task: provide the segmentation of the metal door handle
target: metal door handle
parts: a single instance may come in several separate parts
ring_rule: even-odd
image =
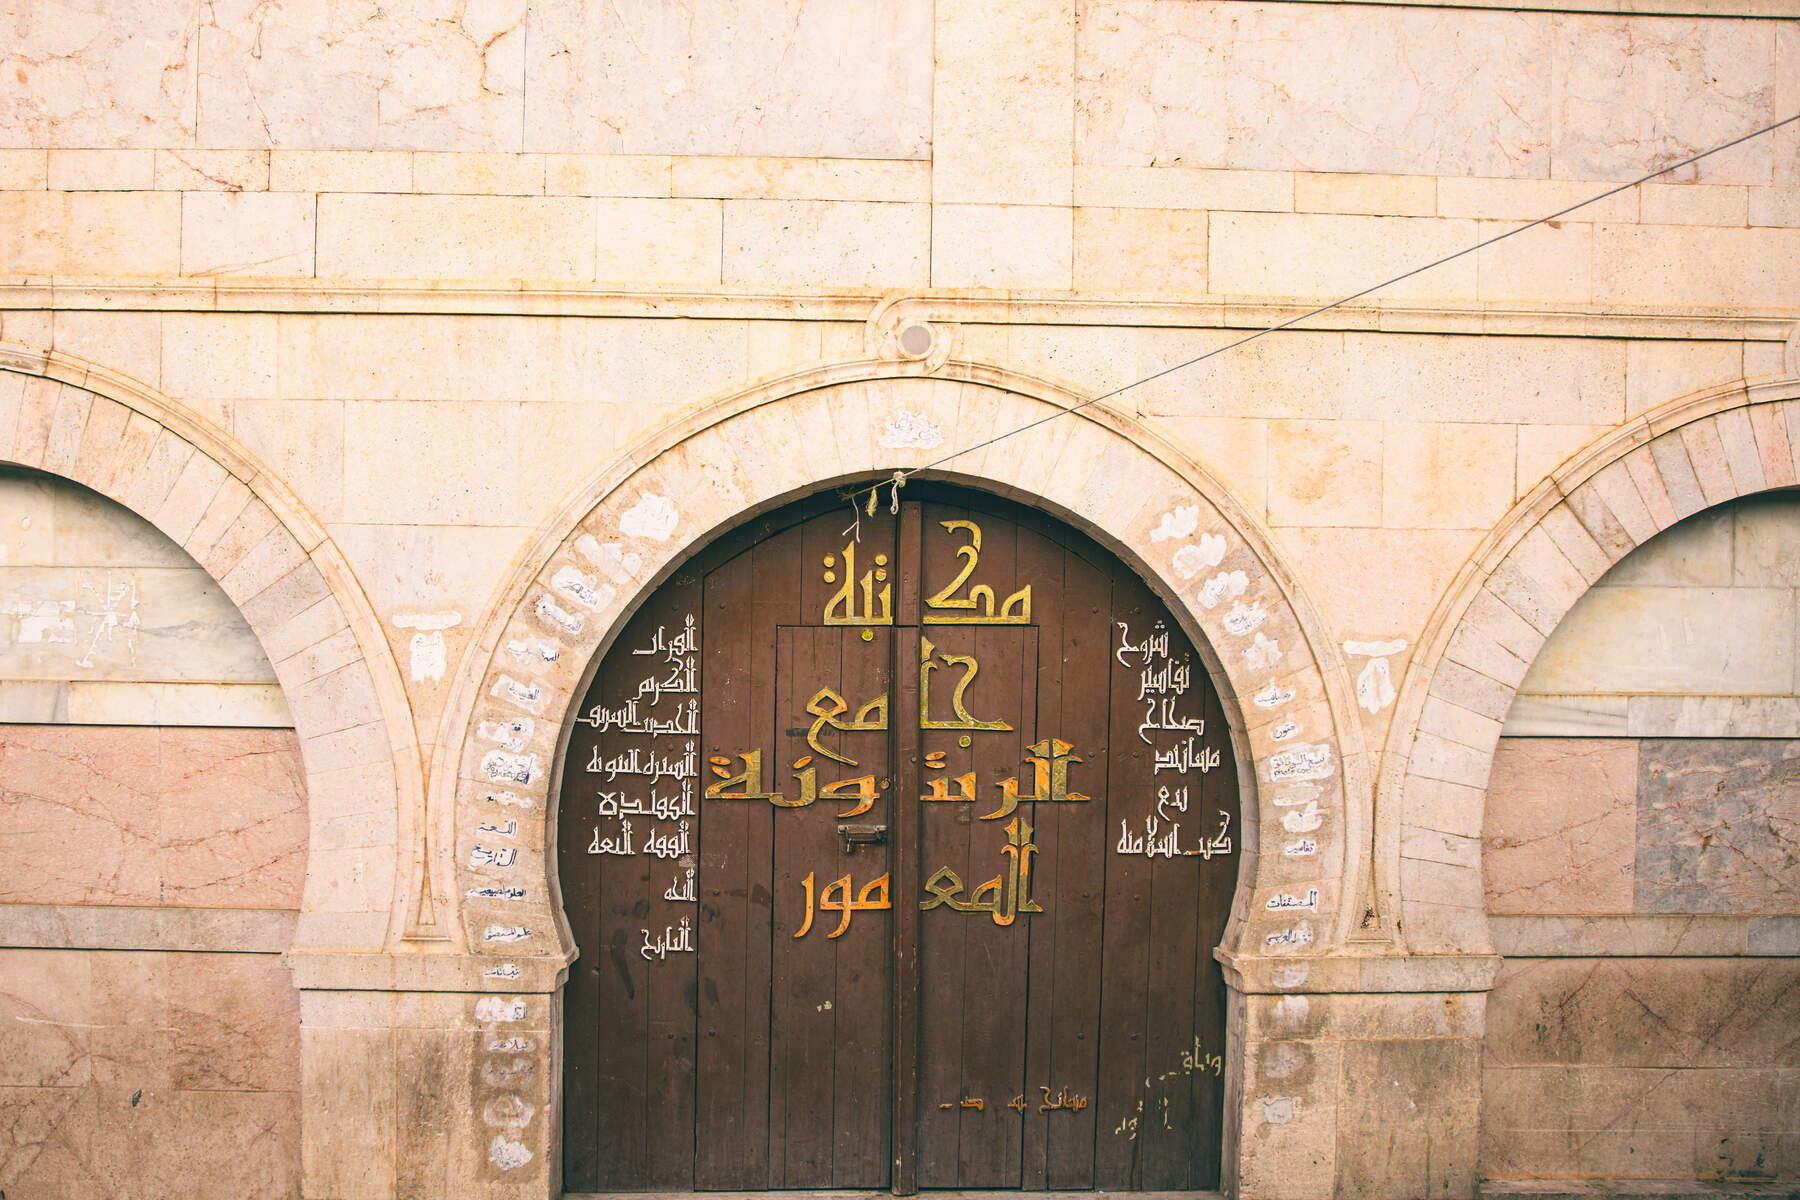
[[[839,825],[838,831],[844,854],[854,854],[858,846],[883,844],[887,837],[887,825]]]

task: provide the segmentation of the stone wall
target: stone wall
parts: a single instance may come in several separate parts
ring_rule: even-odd
[[[8,600],[0,659],[0,835],[6,855],[0,891],[0,1189],[17,1196],[297,1195],[299,1180],[299,996],[282,961],[300,905],[308,839],[304,772],[286,706],[263,652],[238,612],[202,568],[147,522],[77,484],[33,472],[0,472],[0,586]]]
[[[1784,1179],[1800,1171],[1793,1117],[1800,1081],[1794,1030],[1800,1022],[1800,737],[1800,681],[1795,675],[1796,564],[1800,564],[1800,494],[1788,491],[1722,505],[1686,519],[1620,562],[1577,604],[1543,648],[1515,700],[1490,780],[1483,860],[1489,910],[1507,964],[1488,1002],[1483,1094],[1482,1171],[1490,1179],[1541,1177]]]
[[[1126,555],[1201,638],[1251,763],[1271,758],[1277,722],[1210,586],[1265,598],[1296,725],[1336,760],[1319,864],[1280,862],[1287,812],[1271,772],[1246,772],[1246,873],[1224,952],[1233,995],[1226,1177],[1239,1196],[1470,1195],[1482,1174],[1795,1175],[1760,1103],[1626,1137],[1602,1106],[1572,1107],[1560,1072],[1725,1071],[1791,1088],[1792,1050],[1764,1025],[1732,1027],[1718,996],[1769,997],[1795,952],[1789,765],[1799,729],[1791,500],[1722,502],[1800,482],[1800,127],[1790,125],[1277,333],[1181,367],[1280,321],[1800,111],[1800,21],[1790,0],[1366,3],[1214,0],[708,0],[681,6],[506,0],[478,5],[74,1],[0,6],[0,458],[46,472],[0,481],[33,528],[0,530],[0,854],[0,992],[47,996],[87,1033],[49,1040],[34,1010],[9,1009],[0,1125],[13,1131],[0,1189],[104,1191],[127,1170],[180,1173],[180,1135],[198,1141],[182,1191],[249,1163],[275,1194],[547,1196],[556,1186],[562,932],[538,873],[533,943],[507,976],[471,942],[469,793],[491,723],[574,686],[622,613],[709,533],[796,494],[920,466],[1045,507]],[[1591,1021],[1553,1035],[1528,1014],[1584,1004],[1577,965],[1632,975],[1675,1025],[1721,1037],[1621,1047],[1610,985],[1594,984]],[[530,605],[563,565],[610,589],[564,658],[525,680],[507,639],[550,635]],[[1265,954],[1264,909],[1283,870],[1323,885],[1316,943]],[[232,1061],[233,990],[291,1025],[230,1089],[188,1060]],[[686,523],[601,565],[575,547],[611,540],[651,484]],[[71,521],[56,477],[88,483],[193,555],[137,532],[97,559],[94,539],[129,525],[116,511]],[[184,1117],[172,1097],[237,1104],[262,1148],[225,1156],[207,1124]],[[501,1083],[535,1106],[524,1133],[481,1115]],[[562,709],[531,713],[539,770],[554,772]],[[110,1044],[209,1046],[115,1071]],[[1591,1076],[1595,1090],[1651,1095],[1654,1076]],[[1731,1086],[1697,1072],[1661,1113]],[[1606,576],[1612,560],[1698,509],[1703,514]],[[547,813],[531,812],[522,858],[541,863]],[[1104,400],[989,447],[988,438],[1101,396]],[[1220,536],[1234,558],[1182,574]],[[1716,828],[1734,857],[1695,850]]]

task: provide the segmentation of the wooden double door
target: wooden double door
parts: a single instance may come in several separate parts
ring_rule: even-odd
[[[698,555],[643,606],[603,662],[575,718],[560,791],[558,860],[564,903],[580,952],[566,990],[564,1162],[568,1191],[966,1188],[1193,1190],[1218,1184],[1224,1050],[1223,985],[1213,956],[1236,880],[1239,821],[1233,755],[1219,702],[1192,647],[1162,604],[1128,569],[1087,539],[1037,513],[978,493],[909,485],[895,514],[883,494],[873,514],[825,496],[761,518]]]

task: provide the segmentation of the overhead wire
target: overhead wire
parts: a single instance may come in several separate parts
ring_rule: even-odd
[[[1799,113],[1738,136],[1565,207],[1495,235],[1283,321],[1264,327],[1230,342],[968,446],[918,466],[895,470],[890,479],[878,482],[867,489],[869,512],[873,515],[876,496],[882,486],[893,486],[891,506],[897,512],[899,491],[908,477],[931,469],[1168,376],[1266,336],[1284,330],[1547,223],[1799,121]],[[858,488],[847,495],[854,507],[865,493]]]

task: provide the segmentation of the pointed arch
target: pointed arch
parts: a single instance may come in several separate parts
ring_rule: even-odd
[[[288,702],[302,751],[308,796],[309,855],[296,950],[377,952],[406,936],[411,905],[405,869],[423,806],[423,776],[403,681],[378,620],[339,549],[299,499],[244,447],[204,418],[135,379],[57,351],[0,342],[0,460],[53,473],[89,487],[149,521],[196,560],[238,608],[267,654]],[[352,828],[356,837],[332,836]]]
[[[1378,888],[1408,950],[1490,953],[1480,861],[1480,841],[1490,766],[1512,698],[1548,637],[1588,588],[1631,551],[1690,515],[1741,496],[1795,485],[1800,478],[1800,376],[1736,383],[1677,398],[1645,413],[1579,452],[1517,504],[1465,565],[1429,624],[1403,684],[1380,781],[1376,849]]]
[[[1246,796],[1244,876],[1223,951],[1230,956],[1318,955],[1341,943],[1359,914],[1339,896],[1359,897],[1367,874],[1371,778],[1347,673],[1323,621],[1260,524],[1202,466],[1123,413],[1098,404],[1042,424],[1086,399],[1050,383],[978,363],[918,364],[859,359],[776,379],[719,401],[658,432],[588,479],[522,552],[509,581],[489,605],[445,716],[432,781],[433,811],[456,878],[455,894],[470,949],[547,964],[567,962],[574,949],[562,922],[554,875],[554,776],[574,704],[591,670],[638,601],[720,531],[798,495],[848,481],[869,481],[922,465],[958,447],[980,446],[933,475],[1020,499],[1069,521],[1135,566],[1210,653],[1214,680],[1234,720]],[[1312,886],[1321,890],[1320,915],[1297,938],[1295,922],[1268,912],[1267,896]],[[527,828],[501,868],[478,837],[478,825],[500,814]],[[523,886],[524,898],[493,892]]]

